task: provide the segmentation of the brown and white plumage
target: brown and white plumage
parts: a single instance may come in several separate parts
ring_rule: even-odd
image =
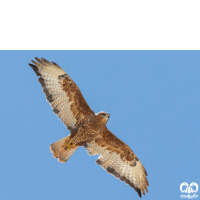
[[[107,129],[106,124],[110,115],[105,112],[100,112],[96,114],[91,110],[81,93],[78,87],[62,68],[55,63],[42,58],[41,59],[35,58],[37,60],[31,62],[34,64],[29,64],[38,76],[40,76],[39,80],[48,101],[52,107],[54,114],[55,112],[65,125],[70,131],[70,135],[50,145],[50,148],[55,158],[57,158],[61,162],[66,162],[79,146],[85,147],[90,155],[100,155],[96,162],[97,164],[102,166],[105,170],[121,180],[125,182],[135,189],[139,196],[141,197],[141,191],[143,195],[145,195],[145,191],[148,192],[147,187],[149,186],[147,178],[147,172],[140,161],[130,148]]]
[[[124,181],[137,191],[138,194],[141,198],[141,190],[143,195],[145,195],[145,191],[148,192],[147,186],[149,186],[148,181],[146,177],[147,173],[145,169],[139,160],[130,148],[123,142],[119,139],[106,128],[105,128],[102,133],[98,135],[90,141],[85,144],[84,147],[86,147],[90,155],[96,155],[100,154],[100,155],[96,162],[97,164],[102,166],[106,171],[122,181]]]
[[[90,108],[81,93],[77,85],[73,81],[65,72],[63,69],[54,62],[50,62],[45,59],[41,59],[35,58],[38,62],[32,60],[33,64],[29,64],[40,78],[38,79],[41,85],[46,96],[47,100],[51,105],[53,109],[53,112],[57,114],[62,121],[69,130],[73,129],[88,116],[94,113]]]

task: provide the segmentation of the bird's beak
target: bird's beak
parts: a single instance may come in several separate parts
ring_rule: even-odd
[[[110,118],[110,114],[108,114],[108,118]]]

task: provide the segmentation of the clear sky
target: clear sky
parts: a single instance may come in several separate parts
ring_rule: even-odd
[[[82,199],[95,200],[109,199],[122,200],[140,199],[136,192],[129,186],[109,174],[95,163],[97,156],[89,156],[84,148],[79,148],[67,163],[62,164],[52,157],[49,145],[69,134],[66,128],[52,111],[51,107],[46,101],[37,77],[28,64],[33,57],[45,58],[60,65],[79,87],[86,100],[94,112],[105,111],[111,114],[107,127],[133,150],[147,170],[149,183],[149,193],[141,198],[148,200],[150,199],[157,200],[181,199],[180,185],[183,181],[189,183],[194,182],[200,185],[200,175],[199,170],[200,160],[200,51],[0,51],[1,113],[1,133],[0,148],[1,152],[0,193],[0,200],[21,200],[25,199],[32,200],[55,199],[78,200]]]

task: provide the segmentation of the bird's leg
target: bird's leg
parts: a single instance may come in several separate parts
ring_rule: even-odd
[[[63,144],[64,145],[62,145],[65,150],[66,150],[75,146],[75,144],[73,144],[72,139],[70,141],[69,138],[66,138],[66,139]]]

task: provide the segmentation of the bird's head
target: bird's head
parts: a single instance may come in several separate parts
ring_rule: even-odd
[[[110,114],[106,112],[102,111],[96,114],[101,121],[107,123],[108,120],[110,116]]]

